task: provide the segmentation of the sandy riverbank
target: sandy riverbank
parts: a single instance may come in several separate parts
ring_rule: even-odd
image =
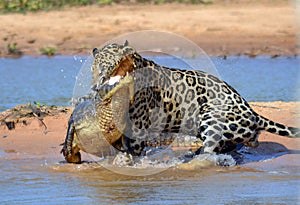
[[[59,153],[61,148],[60,144],[64,141],[67,128],[67,124],[71,111],[61,113],[54,116],[48,116],[43,118],[43,123],[36,118],[25,118],[27,125],[20,123],[16,124],[15,129],[10,130],[4,125],[0,126],[0,151],[8,154],[10,159],[27,157],[40,158],[54,158],[58,160],[63,160],[63,156]],[[291,126],[299,126],[299,122],[295,121],[298,119],[299,115],[300,102],[255,102],[250,104],[260,114],[273,120]],[[259,141],[264,141],[275,142],[281,144],[287,148],[293,150],[300,150],[300,143],[299,139],[287,138],[275,135],[265,132],[260,135]],[[44,129],[46,125],[47,129]]]
[[[0,34],[0,56],[11,56],[6,47],[10,44],[11,49],[17,53],[21,52],[25,55],[41,55],[41,48],[56,47],[55,54],[69,55],[82,54],[89,55],[92,48],[102,45],[106,41],[125,33],[143,30],[154,30],[172,32],[187,37],[196,43],[210,55],[238,55],[242,54],[254,56],[259,55],[297,55],[297,35],[296,8],[292,1],[277,1],[265,0],[263,1],[216,1],[211,5],[196,5],[174,4],[154,5],[140,4],[134,5],[90,6],[78,8],[65,8],[59,11],[42,12],[22,14],[10,14],[0,15],[0,23],[2,30]]]

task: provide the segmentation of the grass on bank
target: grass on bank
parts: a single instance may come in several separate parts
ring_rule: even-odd
[[[40,52],[44,55],[50,56],[54,56],[57,49],[56,47],[46,46],[47,47],[42,47],[40,50]]]
[[[160,4],[176,2],[178,3],[199,4],[212,4],[211,0],[0,0],[0,13],[23,12],[31,11],[50,10],[58,9],[67,6],[76,6],[97,5],[101,5],[122,4],[146,3],[153,4]]]

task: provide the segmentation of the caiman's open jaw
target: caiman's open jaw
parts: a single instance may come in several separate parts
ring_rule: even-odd
[[[131,56],[129,55],[125,56],[124,56],[117,65],[113,68],[111,72],[106,73],[106,76],[102,76],[101,80],[100,81],[100,85],[104,86],[106,85],[113,86],[120,82],[120,80],[121,80],[130,73],[134,71],[134,68],[135,66]]]

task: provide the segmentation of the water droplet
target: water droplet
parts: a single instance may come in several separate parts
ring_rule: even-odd
[[[76,62],[77,60],[77,56],[75,56],[77,55],[73,56],[73,58]]]

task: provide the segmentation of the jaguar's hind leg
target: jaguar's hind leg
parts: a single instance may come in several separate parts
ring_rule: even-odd
[[[208,131],[203,133],[201,138],[205,140],[203,142],[202,153],[217,154],[219,154],[226,149],[229,150],[229,146],[228,148],[229,145],[231,149],[233,149],[231,144],[230,143],[226,143],[223,139],[222,141],[222,136],[218,133],[213,132],[212,130],[208,130]],[[226,146],[227,144],[227,148]]]
[[[216,165],[225,166],[231,166],[236,165],[236,160],[232,157],[231,153],[230,155],[218,155],[220,154],[224,154],[229,153],[237,149],[237,148],[236,144],[229,140],[224,139],[224,137],[221,132],[214,130],[213,127],[208,127],[201,133],[200,134],[200,139],[203,140],[203,147],[199,148],[199,150],[197,150],[195,154],[208,154],[209,156],[208,158],[212,160]]]
[[[234,143],[232,143],[230,138],[233,138],[233,136],[224,136],[224,130],[226,130],[225,121],[224,117],[225,113],[209,109],[199,118],[202,120],[199,128],[197,137],[200,138],[203,142],[203,146],[200,153],[221,154],[219,153],[229,152],[235,149],[235,147]]]

